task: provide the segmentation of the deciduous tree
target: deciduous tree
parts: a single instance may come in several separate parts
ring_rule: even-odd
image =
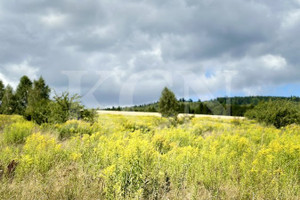
[[[2,98],[1,109],[1,113],[4,114],[13,114],[15,112],[16,106],[16,101],[15,96],[13,90],[13,88],[9,85],[8,84],[4,91],[3,97]]]

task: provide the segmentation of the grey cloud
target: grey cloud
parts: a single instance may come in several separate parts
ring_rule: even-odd
[[[198,88],[191,95],[203,97],[223,93],[226,89],[226,73],[232,70],[230,88],[238,93],[249,90],[253,91],[264,86],[270,86],[275,87],[280,85],[298,83],[300,59],[298,55],[300,44],[298,39],[300,23],[300,3],[296,0],[281,1],[277,0],[255,1],[229,0],[205,0],[199,1],[193,0],[139,1],[135,0],[123,1],[81,1],[61,0],[45,1],[31,0],[18,2],[14,1],[2,0],[0,6],[0,77],[5,77],[8,81],[16,81],[20,73],[7,69],[8,65],[19,65],[27,61],[28,67],[37,68],[34,72],[36,77],[43,75],[48,83],[59,92],[66,89],[76,90],[80,89],[83,95],[88,93],[99,80],[97,72],[102,71],[109,71],[114,74],[92,92],[101,105],[119,104],[123,85],[132,85],[134,91],[132,95],[133,103],[149,102],[158,98],[160,91],[164,85],[169,85],[179,97],[184,95],[184,80],[173,74],[185,69],[196,76],[192,81]],[[279,71],[268,69],[259,62],[259,58],[266,55],[280,56],[287,62],[286,66]],[[87,72],[83,76],[78,88],[69,88],[68,71]],[[174,80],[171,84],[154,71],[161,70],[172,75]],[[89,105],[95,104],[86,99],[85,103]],[[141,76],[136,81],[134,76]]]

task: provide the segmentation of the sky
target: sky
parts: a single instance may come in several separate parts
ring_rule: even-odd
[[[0,0],[0,79],[6,84],[16,87],[21,76],[26,75],[33,79],[43,77],[52,89],[52,94],[67,91],[82,95],[84,104],[90,107],[101,107],[149,103],[158,100],[162,89],[167,86],[179,97],[205,100],[223,96],[273,95],[280,96],[300,95],[300,23],[300,0],[149,0],[50,0],[28,0],[24,1],[8,0]]]

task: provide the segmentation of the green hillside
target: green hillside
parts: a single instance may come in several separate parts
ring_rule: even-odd
[[[285,100],[290,100],[296,102],[300,102],[300,97],[296,97],[294,96],[290,97],[262,96],[249,96],[245,97],[220,97],[212,100],[206,101],[201,102],[200,100],[196,101],[190,100],[186,100],[182,98],[178,100],[180,105],[180,113],[203,114],[223,115],[236,116],[243,116],[247,110],[251,109],[260,102],[264,101]],[[132,111],[143,112],[158,112],[158,101],[153,103],[145,104],[141,105],[137,105],[129,107],[115,107],[107,108],[106,110]]]

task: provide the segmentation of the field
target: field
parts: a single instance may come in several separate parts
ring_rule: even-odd
[[[138,111],[140,112],[126,111],[112,111],[102,110],[98,110],[97,113],[101,115],[102,114],[112,114],[117,115],[134,116],[152,116],[161,117],[161,114],[157,112],[144,112]],[[214,115],[196,114],[182,114],[182,113],[177,116],[179,117],[183,117],[187,116],[199,118],[207,117],[208,118],[226,119],[243,119],[244,117],[231,116],[221,115]]]
[[[40,126],[24,120],[19,116],[0,115],[0,199],[299,199],[300,195],[300,127],[295,125],[280,129],[261,125],[245,119],[226,119],[181,117],[178,122],[155,116],[133,116],[101,114],[94,124],[74,120],[58,125],[45,124]]]

